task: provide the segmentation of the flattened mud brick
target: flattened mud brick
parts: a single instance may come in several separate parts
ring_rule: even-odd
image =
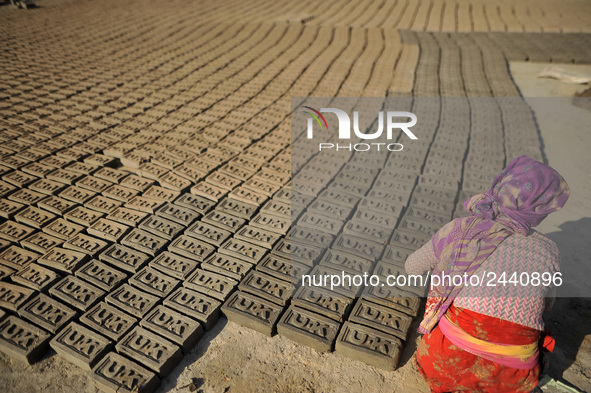
[[[391,309],[397,310],[414,317],[418,315],[418,311],[420,307],[421,298],[398,288],[385,285],[383,286],[367,286],[360,297],[371,302],[384,306]]]
[[[361,200],[359,204],[359,209],[368,210],[394,218],[398,218],[401,214],[405,206],[388,200],[376,199],[366,197]]]
[[[374,262],[378,259],[384,249],[383,245],[364,239],[360,239],[356,237],[344,234],[340,234],[333,244],[333,249],[344,251]]]
[[[105,301],[109,304],[113,305],[126,312],[140,319],[156,305],[160,300],[158,297],[144,292],[127,284],[124,284],[106,296]]]
[[[139,224],[138,228],[154,234],[155,235],[168,240],[171,240],[184,229],[183,225],[173,221],[168,220],[164,218],[153,215],[150,215]]]
[[[8,219],[12,218],[14,214],[25,207],[25,205],[17,202],[11,201],[7,199],[0,199],[0,217],[2,217],[6,219]]]
[[[154,214],[157,209],[162,206],[165,202],[161,200],[150,198],[143,196],[137,196],[132,198],[129,202],[125,203],[125,207],[131,209],[151,214]]]
[[[208,223],[210,224],[231,232],[235,232],[236,231],[245,224],[246,220],[232,215],[225,212],[214,210],[206,215],[202,218],[202,222]]]
[[[22,240],[21,243],[22,246],[29,249],[43,254],[55,247],[61,245],[64,241],[61,239],[47,234],[42,232],[37,232]]]
[[[291,225],[291,219],[258,213],[255,217],[251,220],[250,225],[260,228],[264,230],[271,231],[285,236]]]
[[[158,180],[161,186],[168,189],[178,192],[184,191],[188,188],[193,185],[193,182],[173,172],[168,172],[159,178]]]
[[[413,192],[413,196],[422,196],[433,199],[454,202],[457,192],[456,190],[449,190],[427,186],[418,185]]]
[[[16,271],[16,270],[6,266],[0,264],[0,281],[8,281],[8,278],[13,275]],[[1,320],[1,315],[0,318]]]
[[[430,222],[433,225],[441,227],[446,224],[449,220],[449,214],[444,212],[438,212],[432,211],[428,209],[416,207],[411,207],[406,210],[404,218],[408,218],[422,220]]]
[[[97,195],[88,201],[85,205],[90,209],[95,210],[102,213],[109,214],[114,211],[124,203],[101,195]]]
[[[230,278],[208,271],[200,269],[195,269],[195,270],[189,279],[183,282],[183,286],[210,296],[222,301],[224,301],[234,289],[238,283],[238,282]]]
[[[23,188],[35,181],[39,178],[37,177],[18,170],[14,170],[16,171],[11,172],[6,175],[2,176],[2,180],[13,185],[18,188]]]
[[[109,187],[113,185],[113,183],[106,180],[102,179],[92,176],[85,176],[80,180],[76,182],[76,186],[96,193],[101,193]]]
[[[87,175],[91,173],[100,168],[101,165],[92,164],[88,163],[80,162],[75,162],[63,168],[66,170],[75,172],[83,175]]]
[[[413,318],[401,312],[367,301],[364,299],[359,299],[349,317],[349,321],[376,329],[399,338],[405,342],[407,338]]]
[[[193,194],[210,200],[214,202],[217,202],[225,196],[229,191],[228,189],[217,186],[207,182],[208,181],[202,181],[193,186],[190,190],[191,194]]]
[[[454,207],[453,201],[446,202],[419,195],[413,195],[410,200],[410,207],[422,208],[430,210],[439,212],[442,214],[446,212],[451,212]]]
[[[126,187],[117,184],[113,184],[102,192],[103,196],[125,203],[130,202],[133,198],[139,194],[139,191]]]
[[[111,341],[85,327],[74,322],[72,322],[67,326],[51,340],[50,345],[56,352],[60,356],[85,370],[90,371],[97,361],[101,358],[111,349],[112,345]]]
[[[0,350],[10,356],[25,362],[31,364],[41,358],[48,350],[48,343],[51,338],[50,334],[35,326],[26,322],[15,316],[10,316],[0,321]]]
[[[107,167],[103,167],[94,173],[94,176],[111,182],[112,183],[120,183],[122,179],[126,177],[128,173],[113,168]]]
[[[273,253],[271,253],[266,255],[260,263],[256,266],[256,270],[282,280],[296,284],[300,284],[302,275],[306,273],[310,270],[309,266],[292,261],[289,259],[281,257]]]
[[[31,234],[35,232],[35,229],[25,225],[17,223],[13,221],[6,221],[0,225],[0,238],[2,238],[15,243],[19,242]]]
[[[18,270],[26,266],[30,263],[35,261],[42,255],[32,251],[26,250],[20,247],[12,245],[0,253],[0,263],[13,269]]]
[[[133,393],[153,393],[159,385],[160,381],[154,373],[139,365],[114,352],[111,352],[99,361],[89,374],[89,376],[94,382],[97,387],[103,391],[110,393],[122,393],[126,392]]]
[[[37,203],[41,200],[46,197],[46,195],[32,190],[26,189],[21,189],[11,194],[9,193],[17,189],[12,186],[5,183],[7,186],[11,186],[9,190],[5,192],[2,192],[4,188],[1,181],[0,183],[0,196],[6,197],[10,200],[27,205],[33,205]]]
[[[341,251],[329,249],[324,255],[319,265],[321,265],[344,271],[353,274],[357,274],[367,272],[371,272],[373,269],[373,262],[361,257]]]
[[[395,370],[398,366],[403,349],[402,342],[396,337],[377,330],[350,322],[345,322],[337,339],[335,346],[336,352],[342,355],[385,370],[391,371]]]
[[[11,311],[15,311],[29,299],[35,292],[34,290],[18,285],[11,284],[6,282],[0,282],[0,307]]]
[[[459,185],[457,180],[454,180],[438,177],[421,175],[419,178],[419,185],[433,187],[442,189],[451,190],[457,191]]]
[[[0,195],[1,197],[5,197],[9,195],[18,188],[9,183],[2,181],[0,181]]]
[[[69,170],[63,169],[57,169],[52,172],[45,177],[50,180],[56,181],[66,185],[71,185],[75,183],[75,182],[84,176],[80,173]]]
[[[78,206],[67,212],[62,216],[72,222],[88,227],[104,216],[104,213],[102,213],[92,210],[86,208],[81,206]]]
[[[399,229],[422,233],[429,235],[432,235],[438,231],[442,226],[438,224],[433,224],[432,222],[426,221],[419,219],[414,219],[406,216],[401,219],[400,223],[397,228]]]
[[[156,215],[162,217],[167,220],[172,221],[185,227],[189,225],[195,220],[200,217],[200,214],[194,210],[168,202],[156,211]]]
[[[251,263],[255,264],[260,261],[266,252],[266,249],[262,247],[254,245],[248,242],[233,238],[225,242],[218,250],[219,253],[236,257],[244,260]]]
[[[184,163],[176,168],[174,170],[175,175],[179,176],[194,183],[196,183],[203,179],[207,174],[207,172],[200,170],[200,168],[196,166],[192,165],[188,163]],[[187,154],[187,158],[190,159],[188,156]],[[181,151],[180,149],[176,151]],[[185,152],[187,151],[182,151]]]
[[[222,311],[227,318],[231,321],[247,327],[268,336],[272,336],[276,330],[275,326],[283,311],[283,307],[245,292],[237,291],[226,301],[222,307]]]
[[[281,318],[277,325],[277,332],[281,335],[294,341],[322,352],[330,352],[333,347],[340,327],[339,323],[328,318],[298,307],[290,306]]]
[[[211,330],[219,318],[220,307],[222,303],[208,296],[184,287],[181,287],[164,300],[163,305],[171,308],[181,313],[197,320],[203,324],[205,330]]]
[[[250,243],[269,249],[271,249],[275,243],[279,240],[281,236],[276,233],[265,231],[259,228],[248,225],[238,230],[238,232],[234,235],[235,239],[243,240]]]
[[[148,314],[145,318],[140,321],[140,326],[155,333],[156,333],[180,346],[185,353],[196,345],[196,344],[203,335],[204,331],[200,323],[189,318],[173,310],[163,306],[158,306]]]
[[[126,177],[121,181],[120,185],[129,188],[142,192],[148,189],[151,185],[155,184],[153,180],[131,174]]]
[[[289,282],[275,278],[256,270],[252,270],[241,282],[238,287],[241,291],[245,291],[274,303],[285,306],[293,295],[295,291],[295,286]]]
[[[119,244],[114,244],[98,256],[100,260],[127,272],[134,273],[143,267],[147,263],[150,258],[149,256],[143,253]]]
[[[122,244],[152,256],[157,254],[168,244],[167,240],[153,234],[140,229],[134,229],[120,241]]]
[[[427,242],[432,238],[429,234],[418,232],[402,229],[396,229],[390,241],[390,245],[392,246],[404,248],[411,250],[416,250],[423,246]]]
[[[72,239],[73,237],[84,229],[84,227],[80,225],[75,224],[66,220],[62,218],[58,218],[53,221],[42,229],[42,231],[52,236],[57,237],[66,241]]]
[[[18,311],[19,316],[32,322],[53,334],[57,333],[60,329],[72,320],[77,314],[75,311],[59,302],[43,294],[38,294],[28,302],[19,308]]]
[[[104,240],[115,242],[124,236],[130,228],[127,226],[107,219],[101,218],[95,222],[92,226],[87,229],[88,234]]]
[[[145,197],[159,200],[163,202],[171,202],[179,196],[180,192],[163,188],[155,185],[152,185],[149,189],[144,192],[143,196]]]
[[[404,275],[406,274],[405,268],[403,264],[394,264],[387,261],[381,261],[376,264],[373,274],[384,277],[384,278],[391,275],[393,276]]]
[[[219,247],[221,244],[231,236],[230,232],[219,228],[210,224],[198,221],[185,231],[184,234],[209,243]]]
[[[320,288],[329,289],[334,292],[336,292],[349,297],[356,297],[363,287],[363,283],[359,284],[355,284],[352,276],[349,280],[350,273],[341,269],[337,269],[324,265],[317,265],[306,275],[302,277],[302,285],[315,286]],[[340,282],[335,282],[334,285],[330,278],[333,276],[337,276],[341,278]]]
[[[210,210],[214,207],[215,203],[209,199],[194,195],[190,194],[183,194],[177,198],[174,203],[181,206],[189,208],[203,215],[204,215]]]
[[[194,260],[200,262],[202,262],[215,251],[215,247],[209,244],[186,235],[181,235],[170,244],[168,248],[169,251]]]
[[[292,192],[291,188],[287,187],[283,187],[274,194],[273,199],[284,203],[289,204],[292,202]],[[305,202],[304,205],[310,204],[308,203],[312,201],[312,200],[309,200],[307,204]]]
[[[105,291],[110,291],[115,288],[127,278],[126,274],[114,268],[108,266],[94,259],[84,265],[75,272],[75,276],[88,282]]]
[[[382,258],[383,260],[393,264],[398,265],[404,267],[404,264],[409,255],[414,251],[406,248],[402,248],[395,246],[387,246]]]
[[[58,196],[69,201],[81,204],[85,203],[87,201],[96,195],[98,195],[94,192],[80,187],[74,186],[69,186],[57,195]]]
[[[294,244],[309,245],[321,248],[325,248],[329,246],[333,242],[335,236],[321,229],[319,230],[314,229],[307,227],[303,227],[299,226],[299,223],[296,223],[286,237],[291,240]]]
[[[352,219],[346,223],[343,229],[343,233],[362,239],[366,239],[377,243],[384,244],[388,241],[392,233],[392,228],[387,229],[383,227],[371,224],[371,223],[355,219]]]
[[[345,206],[332,203],[326,200],[318,199],[308,206],[307,210],[315,215],[320,215],[340,220],[347,220],[352,210],[352,207]]]
[[[273,199],[266,202],[261,208],[261,212],[265,214],[278,216],[279,217],[287,218],[291,217],[292,213],[292,209],[290,204],[288,203]]]
[[[80,317],[80,322],[97,332],[115,341],[119,340],[122,337],[136,324],[137,319],[104,302],[101,302]]]
[[[93,165],[106,166],[110,166],[114,164],[116,160],[114,158],[106,156],[107,155],[97,154],[92,154],[84,159],[84,162]]]
[[[16,283],[27,287],[37,291],[44,291],[58,279],[62,277],[53,271],[45,268],[35,263],[31,263],[12,275],[11,280]]]
[[[40,179],[29,185],[30,189],[41,193],[47,195],[52,195],[62,190],[65,186],[64,184],[59,182],[46,179]]]
[[[292,300],[292,305],[320,314],[336,321],[341,322],[346,318],[351,310],[355,299],[323,288],[301,286],[296,292]]]
[[[49,294],[53,297],[58,299],[84,312],[91,308],[96,302],[104,296],[105,292],[91,285],[78,278],[71,275],[68,275],[52,287],[49,290]]]
[[[284,238],[275,245],[272,251],[274,253],[285,258],[310,266],[312,266],[319,260],[323,253],[323,249],[315,246],[297,243],[292,244],[292,242]]]
[[[250,219],[256,212],[259,206],[254,204],[242,201],[235,199],[228,198],[224,198],[218,205],[216,209],[244,219]]]
[[[88,255],[92,257],[96,256],[104,250],[108,245],[108,243],[102,240],[100,240],[94,237],[82,234],[77,234],[76,236],[63,244],[63,247],[67,249],[80,252]]]
[[[148,266],[146,266],[129,279],[128,283],[148,293],[161,297],[166,297],[178,286],[179,280],[174,279]]]
[[[161,253],[148,264],[155,269],[170,276],[183,280],[187,278],[191,273],[199,264],[194,260],[182,257],[170,252],[166,251]]]
[[[42,200],[37,203],[37,206],[54,214],[62,216],[65,213],[72,208],[78,204],[75,202],[69,201],[64,199],[57,196],[50,196]]]
[[[142,220],[149,214],[147,213],[136,210],[120,207],[109,214],[106,218],[132,227],[137,227]]]

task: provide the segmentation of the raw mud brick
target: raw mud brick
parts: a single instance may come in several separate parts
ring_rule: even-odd
[[[214,210],[207,214],[202,218],[202,222],[208,223],[212,225],[216,226],[227,231],[234,232],[244,225],[246,221],[245,219],[237,217],[228,213],[216,210]]]
[[[168,240],[171,240],[179,234],[184,229],[183,225],[173,221],[168,220],[164,218],[153,215],[150,215],[143,220],[138,226],[139,229],[152,233],[155,235]]]
[[[66,241],[72,239],[73,237],[84,229],[84,227],[80,225],[75,224],[66,220],[62,218],[57,218],[42,229],[42,231],[52,236],[57,237]]]
[[[275,332],[275,326],[283,311],[283,307],[250,294],[241,291],[237,291],[226,301],[222,307],[222,311],[230,321],[237,323],[264,334],[271,337]]]
[[[260,263],[256,265],[256,270],[282,280],[296,284],[300,282],[303,274],[307,273],[311,269],[307,265],[292,261],[290,259],[284,258],[273,253],[271,253],[266,255]]]
[[[16,212],[17,213],[20,210],[25,207],[25,205],[17,202],[11,201],[7,199],[0,199],[0,217],[2,217],[8,219],[12,218]]]
[[[409,182],[400,180],[392,177],[388,174],[385,173],[376,180],[372,188],[374,190],[378,190],[385,193],[391,193],[405,197],[403,196],[409,197],[413,189],[415,181]]]
[[[23,188],[35,181],[38,177],[16,170],[11,172],[6,175],[2,176],[2,180],[15,186],[19,188]]]
[[[104,302],[101,302],[80,317],[80,323],[82,323],[104,336],[116,341],[125,335],[136,323],[137,319]]]
[[[17,359],[31,364],[42,357],[49,348],[48,343],[51,338],[50,334],[37,327],[22,320],[15,316],[10,316],[0,321],[0,350],[8,355]]]
[[[85,327],[74,322],[73,321],[51,340],[50,344],[57,354],[67,360],[88,371],[95,365],[97,361],[105,355],[111,349],[112,344],[109,340]]]
[[[145,197],[159,200],[163,202],[171,202],[179,196],[180,192],[163,188],[155,185],[152,185],[149,189],[144,192],[143,196]]]
[[[307,210],[315,215],[321,215],[332,218],[340,220],[346,220],[350,215],[353,208],[348,206],[339,205],[326,200],[318,199],[308,206]]]
[[[154,214],[155,211],[165,203],[164,201],[158,199],[150,198],[143,196],[136,196],[129,201],[125,203],[125,207],[131,209],[140,211],[145,213]]]
[[[47,179],[62,183],[67,185],[71,185],[75,183],[75,182],[83,177],[83,175],[79,173],[70,170],[62,169],[57,169],[52,172],[46,176]]]
[[[396,190],[380,189],[372,189],[368,194],[366,199],[373,201],[375,205],[380,201],[388,204],[384,206],[396,205],[401,206],[407,206],[410,195],[410,192],[400,191]]]
[[[427,242],[432,238],[429,234],[418,232],[402,229],[396,229],[394,233],[390,242],[390,245],[396,247],[405,248],[411,250],[416,250],[423,246]]]
[[[111,393],[122,393],[126,392],[133,393],[153,393],[161,382],[154,373],[114,352],[111,352],[99,361],[89,374],[95,385],[103,391]]]
[[[225,242],[218,250],[219,253],[239,258],[251,263],[254,264],[258,263],[262,258],[266,252],[265,248],[237,239],[232,238]]]
[[[183,194],[177,198],[174,203],[180,206],[186,207],[191,209],[203,215],[205,215],[208,211],[212,209],[215,203],[210,200],[209,199],[190,194]]]
[[[438,212],[427,209],[416,207],[409,207],[405,212],[405,218],[409,218],[423,220],[430,222],[434,225],[438,225],[440,228],[448,222],[450,217],[450,212]]]
[[[12,245],[0,253],[0,263],[13,269],[18,270],[26,266],[30,263],[35,261],[42,255],[32,251],[26,250],[22,248],[17,246]]]
[[[75,186],[69,186],[57,195],[58,196],[69,201],[81,204],[85,203],[87,201],[96,195],[96,193],[87,189]]]
[[[391,264],[394,264],[399,266],[404,267],[405,262],[409,255],[415,251],[404,248],[401,248],[396,246],[392,246],[388,245],[382,257],[383,260]]]
[[[134,229],[121,240],[121,244],[152,256],[156,255],[168,244],[167,240],[153,234],[140,229]]]
[[[202,269],[196,269],[189,278],[183,282],[183,286],[210,296],[222,301],[226,299],[236,286],[238,282],[230,278]]]
[[[210,330],[215,324],[219,318],[219,311],[222,303],[210,297],[195,291],[182,287],[175,291],[164,300],[163,305],[171,308],[179,312],[197,320],[203,324],[205,330]]]
[[[83,253],[93,257],[97,255],[103,251],[108,245],[107,241],[100,240],[94,237],[82,234],[77,234],[76,236],[63,244],[63,248]]]
[[[326,266],[340,271],[344,271],[350,274],[356,274],[368,272],[371,272],[373,268],[373,262],[369,260],[346,252],[331,249],[326,251],[320,263],[320,265]]]
[[[84,312],[91,308],[99,300],[104,296],[105,291],[91,285],[78,278],[71,275],[68,275],[52,287],[49,290],[49,294],[53,297],[58,299]]]
[[[161,176],[158,180],[160,185],[165,188],[168,189],[179,192],[183,191],[192,186],[193,182],[173,172],[169,172]]]
[[[438,224],[433,224],[432,222],[419,219],[414,219],[406,216],[401,219],[400,223],[397,228],[410,231],[423,233],[428,235],[432,235],[439,230],[442,226]]]
[[[343,229],[343,233],[356,237],[360,239],[364,239],[376,242],[376,243],[385,244],[389,239],[393,229],[387,229],[383,227],[371,224],[371,223],[355,219],[351,219],[353,220],[348,221]]]
[[[78,206],[63,214],[63,217],[70,221],[88,227],[90,226],[100,218],[104,217],[104,213],[102,213],[92,210],[86,208],[81,206]]]
[[[291,201],[290,201],[292,205],[297,205],[307,207],[314,199],[315,198],[301,193],[294,189],[291,193]]]
[[[289,282],[275,278],[256,270],[252,271],[243,279],[238,288],[242,291],[248,292],[264,299],[280,305],[285,306],[295,291],[295,286]]]
[[[363,281],[360,286],[353,283],[353,278],[349,279],[350,273],[341,269],[337,269],[324,265],[317,265],[305,276],[302,277],[302,285],[313,285],[320,288],[329,289],[334,292],[336,292],[349,297],[355,297],[361,290],[363,286]],[[337,276],[340,278],[340,282],[331,282],[331,276]]]
[[[4,182],[0,182],[0,196],[6,197],[10,200],[27,205],[33,205],[37,203],[44,198],[46,198],[46,195],[32,190],[26,189],[21,189],[9,195],[9,193],[15,190],[15,187],[12,186],[5,183],[7,186],[11,186],[9,190],[5,192],[2,190],[6,188],[1,184]]]
[[[272,232],[268,232],[256,227],[254,227],[247,225],[238,230],[234,236],[236,239],[243,240],[250,243],[269,249],[271,249],[276,242],[280,239],[280,235]]]
[[[101,193],[113,184],[109,181],[92,176],[85,176],[80,180],[76,182],[76,186],[97,193]]]
[[[44,178],[48,174],[55,169],[54,167],[47,165],[42,164],[38,162],[33,162],[21,168],[22,171],[29,174],[42,178]],[[8,171],[2,168],[2,174],[6,173]],[[8,167],[2,167],[7,168]]]
[[[288,187],[283,187],[274,194],[273,199],[288,204],[292,202],[292,193],[290,188]]]
[[[11,284],[6,282],[0,282],[0,307],[11,311],[15,311],[27,301],[35,292],[34,290],[18,285]]]
[[[367,197],[363,198],[359,204],[359,209],[367,210],[371,211],[394,218],[397,218],[401,215],[405,205],[400,204],[387,200],[379,199],[375,199]]]
[[[215,247],[209,244],[186,235],[181,235],[170,244],[168,248],[169,251],[194,260],[202,263],[209,255],[215,251]]]
[[[333,235],[337,235],[340,231],[343,226],[344,222],[338,219],[316,214],[309,212],[305,212],[300,218],[297,223],[297,227],[305,227],[325,232]]]
[[[109,214],[106,218],[126,225],[132,227],[137,227],[142,220],[149,214],[147,213],[122,207],[119,207]]]
[[[171,293],[176,288],[180,281],[162,274],[158,271],[148,266],[142,269],[129,279],[128,283],[140,289],[149,293],[160,297],[164,297]]]
[[[122,186],[117,184],[113,184],[102,192],[103,196],[125,203],[130,202],[133,198],[139,194],[139,191],[134,189]]]
[[[350,183],[333,180],[327,188],[327,190],[331,191],[335,191],[339,193],[344,193],[352,195],[352,196],[361,197],[366,194],[367,190],[371,187],[355,183]]]
[[[298,307],[290,306],[281,318],[277,325],[277,332],[281,335],[299,343],[322,352],[331,352],[339,329],[339,323],[328,318]]]
[[[432,176],[425,176],[423,175],[419,177],[419,186],[425,186],[432,187],[441,189],[457,191],[459,184],[457,180],[453,180],[445,178],[438,177]]]
[[[184,234],[209,243],[219,247],[221,244],[231,236],[230,232],[219,228],[210,224],[198,221],[185,231]]]
[[[292,243],[296,244],[307,245],[311,245],[316,247],[323,248],[329,247],[333,240],[334,240],[334,236],[322,230],[318,230],[306,227],[300,227],[297,223],[289,232],[286,236],[286,238],[291,240]]]
[[[185,258],[170,252],[166,251],[161,253],[148,264],[155,269],[170,276],[183,280],[187,278],[198,265],[198,262],[191,259]]]
[[[266,202],[261,208],[261,212],[265,214],[273,215],[284,218],[288,218],[291,217],[291,206],[289,202],[287,203],[277,200],[273,199]]]
[[[413,195],[418,196],[422,196],[433,199],[446,201],[453,202],[455,199],[457,192],[456,190],[450,190],[433,187],[420,185],[414,189]]]
[[[120,183],[120,185],[128,188],[136,190],[142,192],[147,190],[150,186],[154,184],[153,180],[131,174],[124,178]]]
[[[405,269],[404,264],[392,263],[383,259],[382,261],[378,262],[375,267],[373,273],[384,278],[391,275],[392,276],[405,275],[406,273]]]
[[[48,251],[57,246],[61,245],[64,241],[61,239],[47,234],[42,232],[37,232],[26,238],[21,241],[21,245],[24,247],[39,253],[44,253]]]
[[[402,342],[396,337],[383,332],[350,322],[345,322],[337,339],[335,345],[336,352],[342,355],[385,370],[391,371],[395,370],[398,366],[403,349]]]
[[[179,362],[183,358],[180,347],[157,335],[142,327],[136,326],[133,330],[120,340],[116,346],[117,352],[131,358],[136,361],[146,366],[161,376],[167,375]]]
[[[273,216],[261,213],[259,213],[251,220],[250,225],[260,228],[264,230],[271,231],[283,235],[285,235],[289,229],[291,224],[290,218]]]
[[[150,179],[157,180],[169,171],[168,169],[157,165],[155,165],[149,162],[144,162],[146,163],[141,164],[139,168],[142,177],[148,178]]]
[[[39,294],[18,309],[18,313],[21,317],[26,319],[41,327],[45,330],[55,334],[75,317],[77,313],[73,310],[57,301],[43,294]]]
[[[158,306],[148,314],[145,318],[140,321],[140,325],[144,328],[158,334],[180,346],[185,353],[193,347],[203,335],[204,331],[200,323],[189,318],[173,310],[163,306]]]
[[[101,165],[92,164],[88,163],[80,162],[75,162],[63,168],[66,170],[75,172],[80,174],[87,175],[91,173],[100,168]]]
[[[8,281],[8,278],[13,275],[16,271],[16,270],[6,266],[0,264],[0,281]],[[1,316],[0,318],[1,320]]]
[[[404,291],[399,288],[385,285],[383,286],[367,286],[360,297],[371,302],[384,306],[391,309],[397,310],[414,317],[418,315],[418,311],[420,306],[421,298],[413,294]]]
[[[250,219],[256,212],[258,208],[258,205],[253,204],[234,199],[228,198],[224,198],[218,205],[216,208],[217,210],[228,213],[237,217],[245,219]]]
[[[370,302],[365,299],[360,299],[355,306],[349,318],[349,321],[376,329],[388,334],[395,336],[404,341],[407,339],[413,318],[410,316],[398,311]]]
[[[192,223],[196,219],[201,215],[194,210],[167,202],[167,203],[160,208],[156,211],[156,215],[164,218],[186,227]]]
[[[158,303],[160,299],[156,296],[146,293],[127,284],[124,284],[106,296],[105,301],[109,304],[113,305],[126,312],[140,319]]]
[[[5,197],[12,193],[13,191],[17,190],[17,187],[13,186],[13,185],[3,181],[0,181],[0,195],[1,197]]]
[[[12,275],[11,280],[16,283],[27,287],[37,291],[44,291],[61,276],[53,271],[43,267],[35,263],[31,263]]]
[[[95,210],[102,213],[109,214],[122,205],[122,202],[100,195],[97,195],[88,201],[88,202],[84,205],[90,209]]]
[[[419,195],[412,195],[410,202],[410,207],[422,208],[438,212],[441,214],[452,211],[454,207],[453,201],[443,201],[430,198]]]
[[[126,274],[114,268],[108,266],[94,259],[87,263],[75,272],[75,276],[88,282],[105,291],[110,291],[115,288],[127,278]]]
[[[76,202],[69,201],[59,197],[55,196],[50,196],[42,200],[37,203],[37,206],[52,213],[62,216],[65,213],[72,208],[77,205]]]
[[[353,306],[354,298],[345,296],[341,294],[323,288],[309,287],[303,286],[298,289],[293,298],[291,304],[298,307],[309,310],[327,317],[336,321],[341,322],[346,318]]]
[[[94,176],[111,182],[112,183],[120,183],[123,178],[127,176],[127,173],[113,168],[107,167],[103,167],[94,173]]]
[[[202,263],[201,268],[230,278],[236,280],[241,280],[252,268],[254,264],[230,256],[218,253],[215,253]]]
[[[380,244],[353,236],[343,234],[338,236],[333,245],[333,249],[344,251],[368,260],[375,262],[382,253],[384,246]]]
[[[188,163],[185,163],[174,169],[175,175],[179,176],[194,183],[196,183],[203,179],[207,174],[206,172],[202,171],[197,167]]]
[[[439,167],[436,165],[431,165],[424,168],[422,175],[433,177],[445,178],[452,181],[457,181],[460,179],[461,171],[452,169]]]
[[[15,243],[19,242],[31,234],[35,232],[35,229],[25,225],[17,223],[13,221],[6,221],[0,225],[0,238],[2,238]]]
[[[119,244],[114,244],[97,257],[102,261],[128,272],[133,273],[137,272],[140,269],[149,261],[149,256],[134,249],[129,248]]]
[[[314,265],[319,260],[323,253],[323,249],[315,246],[298,243],[294,243],[284,238],[277,243],[273,249],[273,253],[288,259],[310,266]]]
[[[62,190],[65,186],[64,184],[59,182],[46,179],[40,179],[29,185],[29,189],[47,195],[52,195]]]
[[[130,228],[127,226],[107,219],[101,218],[95,222],[92,226],[87,229],[88,234],[104,240],[115,242],[124,236]]]
[[[217,202],[225,196],[229,191],[228,189],[217,186],[212,184],[205,181],[201,181],[194,186],[190,190],[191,194],[193,194],[210,200],[214,202]]]
[[[84,159],[84,162],[92,165],[105,166],[110,166],[114,164],[116,160],[112,158],[105,155],[99,154],[92,154]]]

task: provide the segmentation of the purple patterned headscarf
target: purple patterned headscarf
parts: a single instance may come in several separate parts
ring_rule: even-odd
[[[547,215],[561,209],[569,198],[569,188],[565,180],[554,169],[527,156],[520,156],[514,160],[500,173],[496,176],[489,191],[470,197],[464,204],[465,209],[471,216],[454,220],[446,225],[433,236],[431,240],[436,255],[440,261],[432,273],[438,275],[445,271],[448,275],[470,276],[506,238],[516,232],[526,236],[532,227],[537,226]],[[463,286],[442,286],[434,288],[430,291],[423,320],[418,331],[425,334],[431,331],[458,295]]]

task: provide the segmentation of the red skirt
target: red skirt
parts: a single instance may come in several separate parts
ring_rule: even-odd
[[[530,392],[538,385],[540,370],[540,364],[529,370],[521,370],[512,368],[478,357],[455,346],[443,335],[437,325],[430,334],[424,335],[417,349],[415,364],[429,385],[433,393],[452,392],[493,392],[498,393],[521,392]],[[452,304],[447,313],[451,321],[456,323],[462,329],[476,338],[498,343],[517,345],[530,344],[539,341],[541,332],[521,325],[456,307]]]

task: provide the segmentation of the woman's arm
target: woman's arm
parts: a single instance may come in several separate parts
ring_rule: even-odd
[[[437,265],[438,259],[435,254],[431,241],[429,241],[419,249],[410,255],[407,259],[405,263],[405,269],[407,274],[418,274],[420,275],[430,271]]]

